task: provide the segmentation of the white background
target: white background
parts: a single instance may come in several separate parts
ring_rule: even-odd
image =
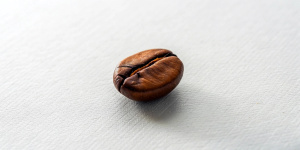
[[[300,149],[300,0],[225,0],[221,1],[213,0],[194,1],[190,0],[181,1],[177,0],[109,0],[105,1],[93,0],[49,0],[21,1],[8,0],[0,2],[0,149],[171,149],[285,149]],[[184,62],[185,70],[182,81],[173,92],[159,101],[144,103],[132,101],[119,94],[112,84],[112,74],[119,61],[137,52],[153,48],[164,48],[172,50]]]

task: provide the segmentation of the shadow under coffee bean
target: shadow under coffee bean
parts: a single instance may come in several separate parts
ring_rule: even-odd
[[[140,101],[148,101],[157,99],[162,97],[166,95],[172,91],[179,83],[181,79],[183,74],[184,68],[183,64],[179,58],[169,50],[163,49],[150,49],[137,53],[122,60],[116,68],[113,75],[113,81],[115,86],[118,91],[127,97],[133,100]]]

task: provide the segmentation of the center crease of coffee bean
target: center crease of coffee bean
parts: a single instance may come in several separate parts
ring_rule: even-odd
[[[170,53],[167,54],[161,57],[158,57],[151,61],[145,65],[140,67],[141,68],[134,69],[136,68],[133,68],[133,72],[131,73],[129,77],[135,74],[139,71],[148,67],[152,65],[156,62],[166,57],[175,56],[177,55]]]
[[[139,72],[140,71],[148,67],[149,67],[155,63],[163,59],[164,58],[172,56],[178,57],[176,55],[172,53],[169,53],[162,56],[159,56],[149,62],[142,65],[137,66],[123,65],[118,67],[126,67],[131,68],[131,72],[129,76],[124,75],[122,74],[118,74],[119,77],[123,78],[120,82],[120,84],[118,85],[118,89],[120,92],[121,87],[123,84],[126,78],[127,79],[129,77],[134,76],[132,75],[137,74],[139,78],[140,77]],[[118,78],[117,80],[119,80]]]
[[[148,67],[152,65],[156,62],[164,58],[165,57],[160,57],[162,58],[157,58],[153,60],[144,66],[142,66],[142,67],[137,69],[130,74],[130,76],[134,75],[135,74],[141,70]]]

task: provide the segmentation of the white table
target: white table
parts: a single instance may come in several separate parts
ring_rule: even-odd
[[[0,2],[0,149],[171,149],[221,149],[300,149],[300,4],[298,0],[254,0],[250,1],[230,0],[221,1],[171,0],[123,0],[102,1],[94,0],[63,0],[17,1],[5,0]],[[137,52],[152,48],[164,48],[172,50],[183,61],[185,68],[183,79],[176,89],[166,97],[158,101],[147,103],[141,103],[129,100],[120,94],[113,86],[112,79],[114,68],[122,59]]]

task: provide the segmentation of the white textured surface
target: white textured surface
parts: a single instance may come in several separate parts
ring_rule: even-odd
[[[249,1],[233,0],[219,1],[215,0],[195,1],[155,0],[143,1],[139,0],[109,1],[87,0],[15,1],[8,0],[0,2],[0,149],[156,149],[296,149],[300,148],[300,0],[257,0]],[[112,83],[112,75],[114,68],[120,60],[139,51],[152,48],[166,48],[174,51],[184,63],[185,71],[182,81],[172,93],[159,101],[148,103],[140,103],[129,100],[117,92]]]

